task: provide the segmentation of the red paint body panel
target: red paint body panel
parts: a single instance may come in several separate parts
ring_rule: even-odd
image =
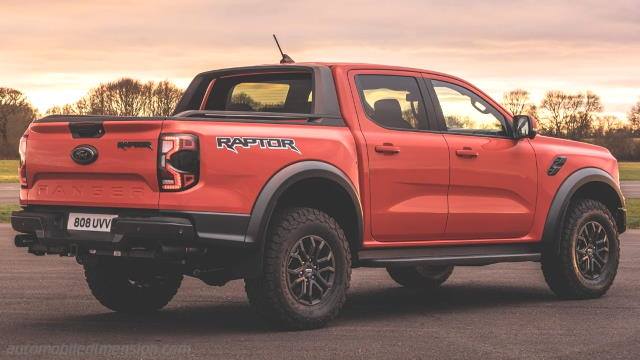
[[[511,122],[511,115],[492,99],[466,81],[440,73],[406,68],[360,64],[325,64],[332,69],[340,111],[347,126],[313,126],[300,122],[267,123],[177,119],[135,121],[105,121],[106,135],[97,139],[73,139],[66,122],[32,124],[28,130],[27,157],[28,189],[21,189],[21,205],[50,205],[140,208],[250,214],[260,192],[269,179],[286,166],[305,160],[323,161],[336,167],[345,174],[359,194],[363,216],[363,244],[365,248],[532,242],[540,241],[551,202],[562,182],[572,173],[582,168],[593,167],[602,169],[618,180],[617,163],[607,150],[593,145],[539,136],[523,140],[471,135],[458,135],[432,131],[416,132],[387,130],[368,119],[362,107],[353,77],[357,74],[396,74],[448,81],[467,88],[498,109]],[[160,133],[185,133],[197,135],[200,143],[200,177],[197,186],[182,192],[159,192],[157,173],[157,146]],[[217,147],[216,136],[239,137],[284,137],[294,139],[300,152],[239,147],[237,153]],[[69,155],[73,148],[83,144],[94,145],[100,151],[100,161],[84,166],[74,163]],[[557,175],[549,177],[546,172],[553,159],[561,154],[569,159]],[[117,141],[151,141],[153,150],[142,148],[117,149]],[[375,152],[375,147],[389,142],[401,150],[396,156]],[[457,156],[457,150],[469,147],[479,157],[471,159]]]
[[[140,208],[156,209],[158,205],[157,154],[157,144],[162,125],[160,121],[104,121],[105,135],[99,138],[73,139],[67,123],[35,123],[30,126],[27,147],[28,158],[27,167],[29,190],[20,193],[23,205],[53,205]],[[94,146],[99,152],[99,161],[88,165],[79,165],[71,159],[70,154],[75,147],[86,144]],[[122,140],[151,142],[151,148],[137,148],[119,149],[117,143]]]
[[[399,71],[351,71],[349,75],[351,94],[355,100],[357,116],[365,143],[366,153],[369,159],[369,172],[368,181],[370,188],[369,194],[371,213],[372,235],[379,241],[401,241],[424,240],[442,237],[445,232],[448,211],[447,196],[449,181],[449,154],[447,145],[442,134],[424,132],[402,131],[386,129],[376,124],[366,115],[358,94],[354,77],[361,74],[384,74],[420,77],[419,73]],[[374,147],[389,144],[398,148],[398,154],[386,154],[377,152]]]
[[[160,205],[161,209],[223,212],[249,214],[260,191],[269,179],[281,169],[291,164],[305,160],[315,160],[330,163],[342,171],[358,189],[358,174],[356,160],[356,151],[349,129],[342,127],[311,126],[288,124],[269,124],[197,121],[164,121],[163,133],[190,133],[200,136],[201,181],[193,188],[182,192],[160,193]],[[261,137],[280,137],[284,134],[290,138],[294,138],[301,154],[288,150],[268,150],[257,147],[246,149],[238,148],[236,153],[223,149],[217,149],[216,136]]]
[[[538,183],[538,199],[533,226],[529,236],[536,240],[541,238],[549,208],[558,189],[564,180],[574,172],[584,168],[598,168],[603,170],[613,177],[619,184],[619,174],[617,161],[605,148],[585,143],[543,136],[538,136],[530,142],[535,150],[538,164],[539,178],[544,179]],[[546,174],[547,170],[556,156],[567,156],[567,162],[557,174],[551,177]]]
[[[549,208],[560,185],[573,172],[586,167],[600,168],[618,180],[618,171],[616,159],[604,148],[589,144],[539,136],[530,140],[497,139],[486,137],[445,134],[451,158],[450,174],[452,183],[448,195],[449,211],[447,223],[448,232],[439,238],[405,239],[397,241],[387,241],[374,235],[376,205],[370,201],[372,189],[368,184],[372,181],[374,165],[361,163],[361,185],[365,223],[363,244],[365,248],[377,248],[537,242],[541,239]],[[410,68],[363,64],[327,64],[332,67],[344,119],[352,129],[359,128],[361,132],[353,132],[360,158],[371,161],[367,148],[367,138],[364,134],[372,121],[364,118],[357,93],[352,87],[353,83],[350,77],[359,72],[394,74],[401,72],[414,74],[421,73],[423,77],[450,82],[464,87],[479,95],[511,121],[512,115],[493,99],[471,84],[459,78],[441,73]],[[466,167],[462,159],[455,159],[456,145],[474,143],[479,149],[487,149],[502,170],[483,168],[479,165]],[[555,177],[549,177],[546,172],[553,158],[561,155],[570,155],[570,160]],[[398,222],[396,227],[388,229],[390,233],[416,232],[423,224]],[[485,214],[488,198],[496,195],[500,201],[491,200],[492,214]],[[376,196],[393,197],[392,189]]]
[[[500,138],[446,134],[444,136],[449,146],[451,157],[451,180],[449,188],[449,216],[445,238],[459,239],[478,238],[514,238],[526,236],[531,228],[535,212],[538,176],[535,154],[528,139],[518,141]],[[461,157],[456,154],[457,149],[469,148],[478,154],[475,158]]]

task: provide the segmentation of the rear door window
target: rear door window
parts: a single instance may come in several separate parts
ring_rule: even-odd
[[[391,129],[410,130],[426,130],[426,113],[418,83],[416,78],[408,76],[384,75],[356,75],[356,81],[364,109],[368,117],[380,126]]]
[[[271,73],[269,74],[260,74],[238,75],[218,78],[213,81],[209,95],[205,102],[204,110],[255,112],[268,112],[308,114],[312,112],[313,106],[313,82],[311,73]]]

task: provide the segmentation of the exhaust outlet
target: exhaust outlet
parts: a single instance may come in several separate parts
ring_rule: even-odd
[[[15,236],[14,241],[15,246],[19,248],[23,248],[32,246],[36,241],[36,237],[34,235],[26,234],[19,234]]]

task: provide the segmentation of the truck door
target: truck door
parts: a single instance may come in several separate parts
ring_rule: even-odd
[[[491,104],[491,100],[467,84],[454,79],[444,78],[434,78],[426,81],[433,98],[443,134],[449,147],[451,163],[448,201],[449,205],[449,215],[445,236],[450,239],[480,239],[519,238],[525,236],[530,231],[533,220],[537,194],[537,169],[535,153],[528,139],[514,140],[511,136],[510,124],[507,119],[507,114],[500,111],[498,107]]]
[[[419,241],[438,239],[444,234],[447,220],[447,195],[449,183],[449,155],[447,145],[442,134],[431,132],[429,122],[436,119],[432,107],[425,107],[423,96],[426,90],[418,73],[399,71],[370,71],[351,71],[349,78],[353,97],[356,101],[357,115],[365,139],[369,164],[369,188],[372,237],[380,242]]]

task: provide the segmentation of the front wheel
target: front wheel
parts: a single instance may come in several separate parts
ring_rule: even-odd
[[[558,243],[548,245],[543,249],[542,260],[542,268],[546,281],[554,293],[561,298],[574,299],[581,299],[596,298],[605,294],[613,283],[618,269],[620,252],[618,234],[614,219],[607,207],[599,201],[588,199],[580,199],[570,205]]]
[[[344,232],[334,218],[319,210],[308,208],[290,208],[276,215],[265,249],[263,273],[261,277],[245,279],[245,288],[251,305],[265,318],[275,326],[288,329],[309,329],[321,327],[337,315],[345,302],[351,274],[351,261],[349,248]]]

